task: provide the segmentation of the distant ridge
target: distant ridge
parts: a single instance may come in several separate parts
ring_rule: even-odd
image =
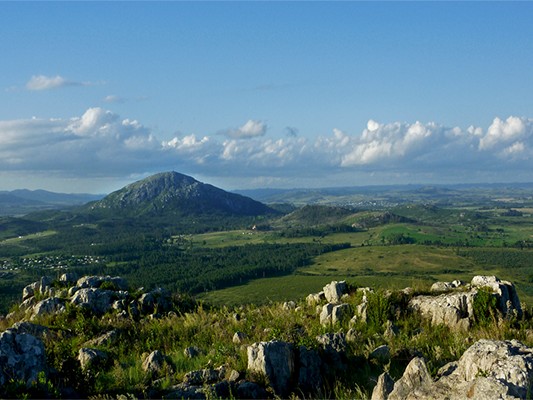
[[[248,197],[228,192],[214,186],[200,182],[189,176],[173,171],[159,173],[128,185],[121,189],[110,194],[103,199],[87,206],[92,210],[110,211],[140,216],[144,215],[179,214],[206,214],[210,213],[243,216],[251,216],[268,214],[276,212],[263,204]]]
[[[11,191],[0,191],[0,216],[11,216],[24,215],[36,211],[60,209],[75,206],[79,206],[88,202],[97,200],[103,197],[102,195],[84,194],[74,194],[56,193],[43,190],[35,190],[20,189]]]

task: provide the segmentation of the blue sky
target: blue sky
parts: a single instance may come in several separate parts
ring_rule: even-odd
[[[0,13],[0,191],[25,187],[67,192],[108,192],[152,173],[173,169],[224,188],[352,186],[373,184],[532,181],[533,150],[533,6],[531,2],[56,2],[1,2]]]

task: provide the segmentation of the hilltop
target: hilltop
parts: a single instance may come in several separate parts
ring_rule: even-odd
[[[381,291],[334,281],[303,299],[258,306],[209,308],[180,293],[172,293],[159,288],[149,291],[132,287],[122,277],[100,276],[78,276],[68,272],[55,281],[45,276],[24,288],[21,302],[0,324],[0,396],[8,398],[163,398],[167,399],[252,398],[368,398],[379,399],[494,398],[530,398],[533,378],[533,355],[530,310],[523,310],[513,284],[493,276],[474,276],[469,284],[459,281],[435,283],[427,293],[408,288],[395,291]]]

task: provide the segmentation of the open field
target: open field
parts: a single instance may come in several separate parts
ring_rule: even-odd
[[[471,257],[459,255],[455,249],[413,245],[403,245],[401,246],[375,246],[355,247],[321,255],[314,258],[313,263],[309,266],[297,269],[294,274],[287,276],[254,280],[244,285],[232,287],[199,295],[203,300],[217,304],[225,304],[232,305],[247,302],[260,304],[270,301],[294,300],[304,297],[308,294],[320,291],[323,286],[333,280],[346,280],[356,286],[391,289],[398,289],[412,287],[418,290],[428,290],[433,282],[440,281],[449,281],[460,279],[468,283],[474,275],[495,275],[502,279],[513,281],[517,287],[521,300],[529,305],[533,305],[533,293],[529,279],[533,266],[524,265],[519,268],[506,268],[501,265],[479,264]],[[520,252],[527,258],[533,258],[533,252],[529,250],[518,250],[512,249],[510,254]]]

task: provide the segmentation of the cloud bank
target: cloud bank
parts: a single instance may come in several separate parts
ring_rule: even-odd
[[[336,129],[329,134],[314,138],[280,132],[281,138],[271,137],[267,134],[267,124],[251,119],[237,129],[223,131],[226,137],[190,134],[163,140],[156,138],[149,128],[138,122],[100,108],[89,108],[81,116],[68,119],[31,119],[0,121],[0,170],[21,173],[53,173],[60,176],[81,178],[100,177],[122,177],[171,169],[205,177],[231,177],[236,181],[242,180],[241,188],[253,182],[274,182],[279,185],[290,184],[294,186],[310,181],[322,182],[321,186],[379,183],[394,183],[400,175],[405,183],[431,179],[436,182],[499,181],[526,178],[533,165],[533,119],[511,116],[506,119],[495,118],[486,129],[473,126],[465,128],[444,126],[431,122],[401,122],[381,123],[370,119],[362,131],[352,134]]]

